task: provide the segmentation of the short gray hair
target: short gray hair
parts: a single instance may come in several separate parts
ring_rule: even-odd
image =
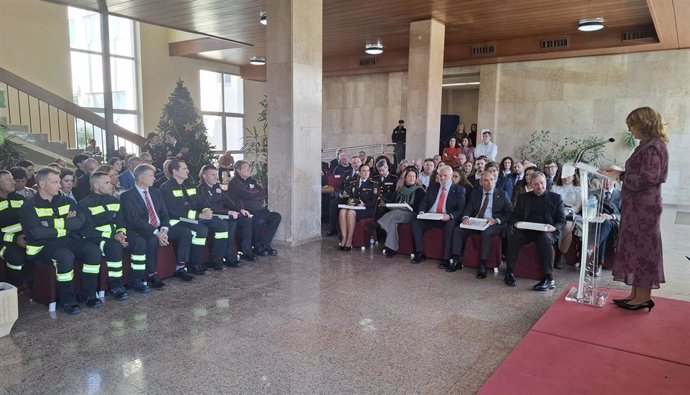
[[[151,165],[146,163],[142,163],[137,166],[134,170],[134,175],[135,179],[139,179],[145,173],[149,171],[153,172],[155,175],[155,167]]]

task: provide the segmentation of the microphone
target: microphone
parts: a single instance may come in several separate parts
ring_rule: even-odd
[[[577,154],[573,163],[577,163],[580,162],[585,152],[591,149],[599,147],[611,142],[615,142],[615,138],[610,138],[604,141],[593,144],[584,148]]]

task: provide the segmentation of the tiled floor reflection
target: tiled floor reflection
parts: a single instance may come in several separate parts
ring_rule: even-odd
[[[291,249],[281,248],[279,257],[263,259],[258,263],[197,279],[192,285],[169,280],[167,290],[144,295],[133,294],[128,302],[120,303],[107,299],[104,307],[98,311],[86,310],[77,318],[58,313],[54,320],[44,307],[21,300],[21,316],[10,336],[0,339],[0,394],[47,393],[91,394],[224,393],[260,394],[267,393],[420,393],[475,393],[570,281],[575,282],[578,274],[569,268],[557,272],[557,290],[540,294],[529,290],[534,281],[519,280],[517,289],[503,286],[500,276],[477,280],[472,269],[450,274],[437,269],[436,260],[413,266],[403,257],[388,259],[368,251],[337,252],[336,241],[332,238]],[[664,241],[667,284],[655,294],[690,301],[690,263],[684,257],[690,254],[690,226],[675,225],[676,209],[667,209],[664,215]],[[620,288],[605,271],[602,285]]]

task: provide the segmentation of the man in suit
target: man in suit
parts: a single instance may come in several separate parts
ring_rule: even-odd
[[[135,186],[121,195],[121,207],[127,227],[127,235],[134,233],[146,240],[147,245],[146,256],[146,270],[148,274],[148,286],[159,289],[166,285],[160,279],[157,273],[157,251],[159,246],[166,246],[172,241],[177,241],[178,247],[176,253],[177,262],[175,276],[185,281],[192,281],[193,277],[186,273],[185,267],[190,258],[192,234],[190,229],[182,227],[170,227],[170,217],[159,190],[151,188],[154,181],[155,166],[147,164],[141,164],[134,169]],[[130,281],[140,281],[140,278],[134,278]]]
[[[615,180],[608,178],[604,178],[603,183],[602,190],[594,192],[596,197],[602,199],[601,210],[601,216],[606,219],[600,225],[599,232],[598,255],[594,275],[597,277],[601,276],[602,268],[604,263],[606,250],[610,240],[616,241],[620,223],[621,191],[615,188]]]
[[[423,239],[424,231],[431,228],[443,228],[444,232],[444,261],[450,261],[454,227],[459,223],[463,211],[465,207],[465,196],[466,192],[464,187],[452,183],[452,175],[453,169],[449,166],[443,166],[438,170],[439,178],[439,183],[432,184],[428,189],[426,194],[419,207],[420,213],[436,213],[443,214],[442,220],[420,220],[415,217],[412,221],[412,228],[415,250],[415,257],[412,262],[418,264],[425,260]]]
[[[507,195],[509,199],[512,199],[513,189],[513,185],[512,180],[502,174],[499,170],[499,164],[495,162],[488,162],[484,167],[484,172],[489,172],[493,174],[495,179],[495,187],[500,190],[503,190]]]
[[[134,170],[137,166],[143,162],[140,157],[132,157],[127,160],[127,170],[119,175],[119,182],[121,187],[126,190],[133,188],[135,184]]]
[[[390,172],[387,160],[381,159],[376,162],[376,168],[378,176],[372,178],[373,181],[376,182],[380,192],[378,197],[381,203],[393,203],[395,200],[398,177]],[[389,210],[384,206],[380,206],[376,203],[375,216],[375,220],[379,219]]]
[[[512,204],[506,192],[496,188],[496,177],[492,172],[486,171],[481,175],[481,183],[482,189],[473,190],[468,203],[465,208],[462,223],[469,224],[470,217],[487,219],[490,226],[482,232],[458,227],[454,229],[453,244],[453,261],[445,271],[453,272],[462,267],[463,250],[466,239],[468,235],[479,233],[481,238],[480,266],[476,277],[483,280],[486,276],[486,265],[493,246],[493,236],[504,234],[513,211]]]
[[[510,221],[513,226],[522,221],[546,224],[546,231],[526,230],[515,228],[509,239],[507,257],[507,271],[503,282],[510,286],[515,286],[516,282],[512,272],[520,249],[524,245],[534,241],[537,245],[539,258],[542,268],[543,279],[532,288],[536,291],[544,291],[556,288],[552,275],[554,255],[553,247],[557,243],[559,234],[565,225],[564,205],[561,196],[556,193],[546,191],[546,176],[541,172],[536,171],[529,178],[532,191],[519,196]]]
[[[558,164],[554,161],[548,159],[543,169],[546,177],[546,190],[550,192],[555,181],[555,177],[558,171]]]
[[[73,189],[72,192],[76,199],[78,201],[89,195],[91,190],[90,187],[89,176],[98,168],[99,164],[96,160],[92,158],[87,158],[83,163],[83,169],[85,174],[78,178],[76,185]]]

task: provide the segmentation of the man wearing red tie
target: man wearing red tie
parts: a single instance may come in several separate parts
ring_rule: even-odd
[[[176,252],[177,262],[177,268],[183,270],[175,273],[177,277],[185,281],[191,281],[194,277],[184,272],[185,264],[189,262],[192,237],[191,229],[181,227],[170,228],[170,220],[168,212],[160,193],[157,189],[151,188],[155,180],[155,168],[148,164],[141,164],[134,169],[135,186],[121,195],[121,207],[127,226],[127,235],[135,233],[145,239],[147,243],[146,264],[146,271],[148,275],[148,285],[152,288],[161,288],[165,285],[160,279],[157,273],[157,254],[158,246],[164,246],[173,241],[177,241],[178,247]],[[134,270],[131,282],[136,282],[142,280]]]
[[[496,188],[496,178],[491,171],[486,171],[481,174],[480,182],[482,188],[473,190],[464,212],[462,224],[470,224],[470,217],[488,219],[489,227],[480,232],[475,230],[458,227],[454,229],[453,244],[453,259],[446,271],[453,272],[462,267],[463,248],[467,236],[478,232],[481,236],[480,263],[477,278],[482,279],[486,278],[486,265],[493,246],[493,240],[494,236],[506,233],[507,225],[512,213],[512,204],[505,191]]]
[[[415,257],[411,263],[419,264],[426,259],[424,248],[424,231],[431,228],[443,228],[444,232],[444,246],[443,263],[449,264],[451,255],[454,228],[459,222],[465,206],[465,188],[452,183],[452,168],[448,166],[444,166],[438,169],[439,182],[431,185],[420,205],[420,214],[427,213],[433,213],[442,214],[442,219],[438,220],[422,220],[415,218],[412,222],[412,230],[415,248]]]

